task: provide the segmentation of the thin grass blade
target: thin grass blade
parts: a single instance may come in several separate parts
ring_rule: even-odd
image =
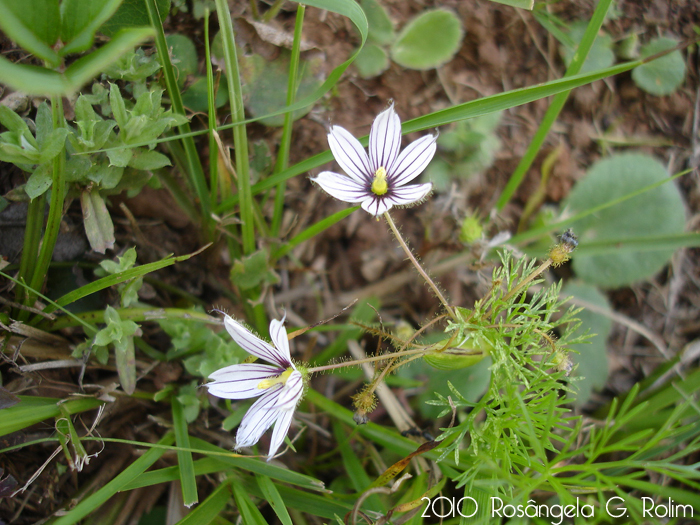
[[[179,477],[181,484],[183,500],[184,505],[188,508],[199,502],[192,453],[187,450],[178,450],[177,455],[179,471]],[[185,418],[183,406],[177,398],[173,398],[172,403],[173,427],[177,446],[186,449],[190,449],[190,442],[187,422]]]

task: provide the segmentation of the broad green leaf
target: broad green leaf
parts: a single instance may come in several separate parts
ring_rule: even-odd
[[[632,72],[632,78],[641,89],[653,95],[662,96],[671,94],[682,84],[685,78],[685,62],[679,49],[636,68]],[[653,40],[641,48],[640,52],[641,58],[646,58],[655,54],[671,49],[677,45],[677,41],[671,38],[661,37]]]
[[[389,59],[384,49],[374,44],[366,44],[360,52],[354,63],[361,77],[366,78],[376,77],[385,71],[389,66]]]
[[[128,395],[134,394],[136,386],[135,352],[133,335],[128,335],[125,332],[120,342],[114,342],[116,366],[122,390]],[[124,321],[124,324],[129,323],[136,324],[131,321]]]
[[[25,165],[38,164],[40,157],[40,153],[36,146],[36,142],[31,134],[19,132],[5,132],[0,135],[0,160],[18,165]],[[24,167],[26,171],[30,167]]]
[[[31,94],[57,94],[70,93],[72,90],[70,81],[63,75],[55,71],[46,69],[38,66],[22,64],[15,64],[0,55],[0,83],[4,84],[11,87],[16,90]]]
[[[150,151],[142,149],[134,150],[133,154],[128,162],[128,166],[140,170],[154,170],[171,165],[170,159],[164,155],[156,151]]]
[[[98,75],[121,56],[153,35],[153,29],[146,27],[124,29],[112,37],[110,41],[96,50],[74,62],[65,70],[64,75],[70,83],[71,88],[68,93],[74,92]]]
[[[113,116],[120,128],[124,128],[127,124],[128,120],[128,113],[127,115],[125,104],[119,88],[116,84],[110,83],[110,87],[109,100]]]
[[[231,280],[235,285],[244,290],[253,288],[263,283],[276,283],[279,279],[274,271],[270,266],[268,259],[268,253],[264,250],[259,250],[248,256],[234,262],[230,272]]]
[[[7,36],[32,54],[46,61],[53,67],[57,67],[60,62],[59,56],[53,48],[59,37],[59,0],[1,0],[0,5],[0,26]]]
[[[100,406],[103,402],[92,397],[83,397],[65,400],[50,398],[30,396],[18,396],[20,402],[14,406],[3,409],[1,413],[0,424],[0,437],[29,427],[46,419],[58,417],[62,414],[59,404],[71,414],[75,414],[94,409]]]
[[[674,235],[684,232],[685,214],[683,200],[675,184],[667,183],[654,189],[577,221],[570,225],[579,237],[579,245],[585,246],[586,242],[598,242],[610,239],[628,239],[632,241],[638,237]],[[586,176],[575,185],[566,201],[566,210],[573,215],[621,197],[645,186],[668,179],[666,169],[655,158],[644,154],[626,153],[603,159],[592,166]],[[630,247],[623,247],[613,254],[589,255],[582,253],[573,255],[573,266],[577,276],[589,283],[611,288],[623,286],[646,279],[660,270],[669,260],[673,253],[673,249],[660,249],[653,251],[637,251]]]
[[[100,31],[107,36],[112,36],[121,29],[146,26],[151,25],[147,9],[144,0],[124,0],[114,14],[101,26]],[[170,9],[170,0],[157,0],[157,6],[161,22],[165,21]]]
[[[0,104],[0,123],[8,130],[30,135],[31,133],[27,124],[23,118],[4,104]],[[38,109],[38,113],[41,112],[42,106],[46,106],[44,102]]]
[[[68,128],[57,128],[51,132],[41,146],[39,161],[42,163],[47,163],[60,154],[64,152],[65,148],[65,139],[69,132]]]
[[[427,11],[410,21],[400,33],[391,48],[391,58],[401,66],[411,69],[424,70],[436,68],[451,60],[458,50],[461,44],[463,36],[463,31],[461,23],[457,16],[450,11],[443,9]]]
[[[22,64],[14,64],[0,55],[0,82],[20,91],[30,94],[43,95],[71,95],[77,91],[86,83],[102,72],[111,63],[124,53],[152,35],[152,30],[148,28],[135,28],[123,30],[104,46],[74,62],[62,73],[40,67]]]
[[[99,253],[105,253],[107,249],[112,249],[115,241],[114,234],[114,226],[104,200],[96,189],[92,190],[82,190],[81,199],[85,229],[91,248]]]
[[[378,0],[361,0],[360,4],[367,18],[368,25],[369,29],[368,34],[368,40],[374,44],[383,45],[388,45],[392,43],[395,37],[393,24],[386,11]]]
[[[207,78],[200,77],[187,87],[182,96],[182,101],[185,107],[194,112],[205,112],[208,108],[208,95]],[[222,76],[222,81],[219,83],[215,99],[215,106],[219,108],[223,107],[228,101],[228,92],[225,79]]]
[[[262,116],[277,111],[286,105],[287,78],[289,70],[290,54],[287,50],[282,50],[279,57],[271,61],[257,54],[247,56],[238,53],[242,78],[244,103],[253,116]],[[297,98],[303,98],[314,92],[322,84],[324,59],[319,56],[306,60],[301,59],[299,67],[300,72],[297,91]],[[284,119],[281,115],[277,117],[264,118],[259,121],[267,126],[282,126]],[[311,105],[306,108],[293,113],[295,120],[305,115],[311,110]]]
[[[578,354],[572,353],[569,357],[576,367],[571,376],[579,379],[571,385],[577,390],[578,394],[574,400],[574,404],[581,406],[587,402],[593,390],[599,390],[605,386],[608,375],[608,362],[606,342],[612,328],[612,321],[610,317],[584,308],[576,316],[581,322],[581,326],[574,332],[573,337],[577,337],[588,332],[592,337],[582,344],[572,347]],[[574,301],[580,299],[609,312],[611,309],[607,299],[596,287],[575,280],[567,282],[560,295],[564,297],[574,295]]]
[[[120,79],[130,82],[139,83],[143,82],[146,78],[156,73],[161,67],[155,54],[147,56],[142,48],[138,48],[134,51],[126,53],[105,69],[104,74],[113,79]]]
[[[37,167],[28,180],[24,188],[28,196],[32,200],[46,192],[51,187],[52,181],[52,168],[50,164],[42,164]]]
[[[123,148],[121,149],[111,150],[107,152],[111,167],[124,168],[128,165],[133,155],[134,150],[130,148]]]
[[[166,36],[166,40],[171,57],[172,64],[176,72],[178,85],[182,87],[187,79],[188,75],[192,75],[197,72],[198,64],[198,59],[195,46],[191,39],[184,35],[180,34],[173,34]]]
[[[102,24],[114,14],[122,0],[63,0],[60,7],[61,16],[60,31],[61,40],[66,45],[58,51],[62,57],[70,53],[78,53],[86,51],[92,46],[95,33]]]

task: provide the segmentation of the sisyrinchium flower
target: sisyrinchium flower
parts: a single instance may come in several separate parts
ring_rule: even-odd
[[[270,324],[270,333],[274,346],[260,339],[241,324],[225,313],[221,312],[224,316],[224,325],[230,335],[248,353],[271,364],[249,363],[237,364],[225,367],[213,373],[209,377],[213,382],[206,384],[210,393],[218,397],[232,399],[246,399],[260,396],[244,416],[236,435],[236,449],[254,445],[271,426],[275,424],[270,445],[268,460],[273,457],[283,442],[290,427],[295,409],[303,394],[304,386],[304,377],[291,360],[289,344],[286,330],[283,324],[284,320],[272,320]]]
[[[363,209],[375,216],[380,216],[393,207],[410,205],[423,199],[432,189],[432,183],[407,185],[426,168],[435,153],[437,135],[427,135],[413,142],[400,153],[401,137],[401,127],[400,120],[392,105],[379,114],[373,123],[369,136],[369,155],[365,151],[360,142],[341,126],[332,126],[328,135],[329,146],[336,160],[347,176],[328,171],[323,172],[311,179],[333,197],[349,203],[361,203]]]

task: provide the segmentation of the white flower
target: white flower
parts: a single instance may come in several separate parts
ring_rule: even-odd
[[[400,120],[392,105],[378,115],[371,128],[369,138],[369,157],[360,143],[346,130],[339,126],[332,126],[328,135],[329,144],[334,157],[347,176],[327,171],[322,172],[316,177],[311,179],[333,197],[349,203],[361,203],[363,209],[375,216],[380,216],[394,206],[408,205],[423,199],[432,189],[432,183],[405,185],[421,174],[435,154],[437,135],[427,135],[413,142],[399,154],[401,139],[401,129]]]
[[[303,393],[303,377],[292,362],[286,330],[283,325],[284,320],[272,320],[270,324],[270,334],[275,347],[260,339],[238,322],[225,313],[224,324],[231,337],[245,350],[252,355],[273,364],[246,363],[233,365],[221,369],[208,376],[215,381],[205,384],[212,395],[223,398],[234,399],[244,399],[261,396],[251,407],[244,417],[236,435],[236,449],[251,446],[259,441],[266,430],[275,424],[271,440],[268,460],[272,458],[282,444],[291,424],[294,411]]]

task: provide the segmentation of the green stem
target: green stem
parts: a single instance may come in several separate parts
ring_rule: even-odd
[[[242,242],[244,254],[251,254],[256,248],[251,188],[250,184],[248,143],[245,124],[236,124],[233,128],[233,135],[235,151],[240,212],[242,224]],[[220,27],[223,40],[224,55],[233,123],[241,123],[245,121],[245,117],[236,48],[230,12],[226,0],[215,0]]]
[[[545,139],[567,100],[571,90],[556,94],[527,150],[507,184],[496,205],[500,212],[510,200],[519,186],[535,159]],[[601,0],[598,4],[584,35],[578,47],[575,55],[566,72],[565,77],[575,76],[579,73],[598,33],[604,21],[607,12],[612,0]]]
[[[217,142],[214,135],[216,128],[216,107],[214,79],[211,57],[209,34],[209,8],[205,9],[204,26],[205,54],[205,61],[207,68],[208,118],[209,144],[209,173],[210,195],[210,201],[214,206],[217,202],[218,188],[219,182],[218,161],[219,151]]]
[[[155,40],[159,60],[162,65],[163,77],[166,85],[166,89],[171,102],[173,112],[182,115],[186,114],[172,64],[169,57],[168,48],[156,0],[144,0],[151,24],[156,31]],[[184,154],[185,171],[195,190],[200,205],[202,221],[205,225],[205,231],[209,232],[214,230],[211,217],[211,205],[203,168],[192,136],[181,137]],[[179,134],[189,134],[191,130],[188,122],[178,127]]]
[[[398,357],[409,356],[425,353],[427,349],[423,347],[417,349],[394,352],[383,355],[376,356],[350,361],[328,365],[319,366],[307,369],[310,374],[319,372],[353,366],[357,366],[366,363],[394,359]]]
[[[457,318],[455,313],[435,283],[421,266],[404,240],[388,211],[383,214],[384,215],[384,216],[394,235],[409,259],[422,277],[431,288],[436,296],[440,301],[452,319],[456,321]]]
[[[32,279],[36,264],[42,232],[44,213],[46,201],[45,194],[42,195],[30,201],[28,208],[27,220],[25,230],[25,234],[18,278],[20,282],[29,283]],[[16,302],[24,305],[28,297],[28,291],[23,287],[20,286],[16,288]]]
[[[65,151],[63,150],[53,159],[53,167],[50,206],[46,227],[35,269],[30,282],[30,287],[39,291],[43,286],[53,254],[62,219],[65,194]],[[52,107],[53,129],[63,128],[64,118],[62,100],[60,96],[52,96]],[[30,306],[34,299],[30,294],[25,304]],[[29,312],[24,312],[20,317],[27,317]]]
[[[305,8],[304,4],[298,4],[293,43],[290,60],[286,102],[287,106],[293,105],[298,87],[298,74],[300,59],[300,52],[302,31]],[[275,175],[287,169],[291,144],[293,117],[293,112],[285,113],[282,135],[274,171]],[[275,237],[279,236],[283,215],[286,186],[286,181],[282,180],[278,185],[275,196],[274,211],[271,233]]]

